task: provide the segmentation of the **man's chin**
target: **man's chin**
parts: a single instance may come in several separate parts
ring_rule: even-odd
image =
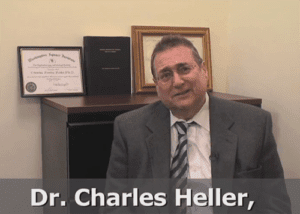
[[[194,116],[201,108],[202,107],[201,104],[197,105],[193,102],[180,102],[182,103],[175,105],[177,104],[172,103],[172,105],[167,106],[171,111],[173,115],[179,118],[184,119],[189,118],[190,120],[190,116]],[[183,117],[185,118],[180,118]]]
[[[172,112],[180,113],[190,111],[191,107],[190,105],[173,105],[173,106],[169,108]]]

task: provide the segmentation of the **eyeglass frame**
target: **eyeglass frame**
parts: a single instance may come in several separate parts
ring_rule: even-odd
[[[200,66],[199,65],[198,63],[192,64],[193,65],[186,63],[182,63],[176,64],[176,67],[175,72],[180,76],[189,74],[192,71],[198,66],[199,66],[200,70],[205,62],[203,61]],[[174,76],[174,69],[172,69],[169,67],[166,68],[162,69],[162,72],[166,73],[168,71],[163,71],[166,70],[171,70],[172,73],[170,77],[167,78],[167,80],[161,80],[165,77],[159,77],[162,75],[156,74],[157,77],[153,80],[159,82],[166,84],[164,83],[168,83],[172,82],[170,80],[174,81],[173,80]],[[180,72],[178,68],[180,65],[181,67],[181,68],[185,66],[190,66],[190,68],[188,72],[186,71]]]

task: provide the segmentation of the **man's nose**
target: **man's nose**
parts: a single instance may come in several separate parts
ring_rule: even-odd
[[[175,87],[179,87],[183,85],[184,81],[181,77],[177,72],[174,72],[173,77],[173,86]]]

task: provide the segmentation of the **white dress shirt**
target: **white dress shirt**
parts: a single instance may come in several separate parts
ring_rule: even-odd
[[[187,131],[188,147],[189,176],[188,179],[211,179],[211,163],[209,158],[211,154],[210,126],[209,119],[209,97],[206,92],[206,101],[200,111],[190,120],[184,122],[190,123],[194,121],[196,123],[189,126]],[[184,120],[176,118],[170,110],[171,140],[171,164],[178,142],[178,133],[176,128],[174,124],[178,121],[184,121]]]
[[[211,178],[211,163],[210,159],[211,151],[210,126],[209,113],[209,97],[206,92],[206,100],[203,106],[199,112],[191,119],[185,122],[189,123],[193,122],[197,123],[190,125],[187,130],[188,152],[189,171],[188,180],[188,188],[193,189],[193,196],[198,192],[203,192],[207,195],[208,189],[212,187]],[[174,116],[170,110],[171,141],[171,164],[175,153],[176,148],[178,144],[178,133],[176,128],[174,124],[178,121],[185,121]],[[198,207],[195,205],[190,206],[192,207],[187,207],[187,214],[213,214],[213,211],[211,207]],[[192,180],[197,179],[199,180]]]

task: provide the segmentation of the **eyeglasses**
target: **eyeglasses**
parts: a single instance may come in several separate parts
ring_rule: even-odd
[[[165,83],[171,82],[171,80],[173,80],[174,75],[174,71],[170,68],[164,68],[157,76],[157,81],[159,81]],[[189,74],[196,66],[197,65],[182,64],[180,65],[178,65],[176,70],[177,74],[181,76],[184,75]]]

